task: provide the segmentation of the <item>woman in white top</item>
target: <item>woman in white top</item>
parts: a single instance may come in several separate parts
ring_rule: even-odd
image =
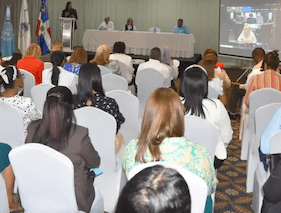
[[[65,56],[63,52],[59,51],[53,51],[51,55],[51,61],[53,65],[53,68],[44,70],[43,72],[42,83],[51,84],[55,85],[56,86],[65,86],[69,88],[71,90],[72,94],[76,94],[77,92],[78,76],[65,70],[61,67],[64,64],[65,60]]]
[[[23,118],[24,126],[24,130],[26,130],[30,121],[36,120],[41,118],[42,116],[41,112],[36,108],[34,103],[30,98],[18,96],[19,88],[23,86],[23,83],[22,76],[15,66],[7,66],[7,67],[1,70],[0,73],[0,87],[1,91],[0,100],[5,102],[13,106],[18,109]],[[1,90],[4,89],[4,91]]]
[[[192,65],[185,70],[181,79],[181,94],[184,98],[183,101],[187,114],[198,116],[205,119],[216,126],[218,128],[220,135],[219,143],[218,143],[216,151],[215,168],[217,168],[222,164],[223,160],[227,158],[226,148],[230,142],[232,138],[233,131],[231,127],[230,119],[226,110],[224,106],[220,100],[216,99],[211,99],[207,98],[208,92],[208,76],[206,70],[202,67],[198,65]]]

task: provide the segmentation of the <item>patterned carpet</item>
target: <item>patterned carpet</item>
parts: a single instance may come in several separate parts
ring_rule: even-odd
[[[241,146],[241,142],[239,139],[239,130],[240,120],[232,120],[232,127],[234,132],[232,141],[231,142],[227,149],[228,154],[228,158],[225,160],[223,165],[219,168],[217,172],[217,176],[219,181],[216,192],[215,205],[215,213],[237,213],[235,212],[252,213],[253,211],[251,207],[250,208],[252,201],[252,193],[246,193],[246,169],[247,161],[240,161]]]

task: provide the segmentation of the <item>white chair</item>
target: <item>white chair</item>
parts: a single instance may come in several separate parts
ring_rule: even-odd
[[[24,144],[25,140],[24,127],[23,118],[21,114],[18,109],[3,101],[0,101],[0,119],[1,117],[0,124],[0,141],[8,144],[13,148]]]
[[[66,61],[70,61],[69,60],[71,57],[71,55],[66,57]]]
[[[119,107],[120,112],[122,113],[125,119],[125,123],[122,124],[120,129],[119,132],[123,135],[125,143],[125,147],[132,139],[140,137],[139,136],[139,128],[138,117],[139,105],[139,101],[134,95],[130,94],[127,92],[119,90],[116,90],[106,93],[106,96],[113,98],[117,103]]]
[[[149,32],[152,32],[157,33],[161,32],[160,28],[155,27],[151,27],[150,29],[149,27]]]
[[[214,99],[218,99],[219,94],[217,90],[215,90],[212,86],[208,85],[208,98]]]
[[[250,141],[249,148],[247,167],[247,177],[246,182],[247,192],[253,192],[254,178],[254,172],[255,172],[259,162],[260,162],[258,149],[259,149],[261,138],[263,134],[275,113],[280,107],[281,109],[281,103],[272,103],[274,104],[269,104],[261,107],[256,110],[254,119],[255,127],[254,135],[252,140]],[[268,154],[270,153],[266,153],[264,154]]]
[[[119,60],[118,59],[118,64],[120,69],[121,77],[124,77],[122,78],[127,79],[125,80],[129,83],[131,82],[128,82],[127,75],[128,77],[129,68],[125,63]]]
[[[9,207],[7,195],[5,180],[4,179],[2,173],[0,173],[0,212],[3,213],[7,213],[11,212],[9,211]]]
[[[165,79],[163,75],[161,73],[154,69],[145,69],[138,71],[136,77],[136,82],[138,90],[138,94],[137,96],[139,100],[140,105],[139,112],[139,118],[142,118],[143,113],[146,102],[148,99],[151,93],[156,89],[162,87],[164,87],[164,83]]]
[[[43,213],[52,212],[62,212],[77,213],[78,209],[75,195],[74,180],[74,168],[72,163],[69,158],[55,150],[42,144],[33,143],[23,145],[14,149],[9,153],[9,157],[18,185],[22,205],[26,212],[32,213],[39,212]]]
[[[101,76],[103,76],[107,74],[111,74],[111,72],[107,67],[100,65],[98,65],[98,66],[100,70]]]
[[[44,70],[48,69],[52,69],[53,68],[53,64],[50,62],[44,62]]]
[[[217,145],[219,141],[219,131],[214,125],[207,121],[199,117],[191,115],[185,115],[185,132],[184,136],[188,139],[195,143],[198,143],[202,145],[207,148],[208,151],[211,158],[212,162],[214,162],[214,158]]]
[[[261,210],[262,205],[263,201],[264,194],[262,190],[263,185],[264,185],[268,178],[270,174],[269,171],[267,173],[264,169],[262,161],[261,163],[260,161],[255,172],[254,180],[253,199],[252,203],[253,207],[255,213],[259,213]],[[281,131],[279,130],[272,135],[270,139],[270,154],[280,154],[281,152],[281,145],[280,147],[281,141]]]
[[[191,198],[191,213],[203,213],[204,211],[207,197],[208,189],[206,182],[200,177],[191,172],[184,168],[167,162],[150,162],[152,163],[147,163],[139,165],[135,167],[130,171],[129,176],[129,180],[132,178],[141,171],[146,168],[151,167],[157,165],[162,165],[163,167],[170,168],[177,170],[185,180],[186,181],[189,188],[189,190]]]
[[[120,90],[127,91],[128,89],[128,84],[126,80],[122,77],[115,74],[107,74],[103,76],[102,77],[102,81],[103,87],[105,91],[106,92],[114,90]]]
[[[18,70],[22,73],[20,74],[24,74],[24,81],[23,79],[24,87],[24,92],[23,96],[26,97],[32,98],[31,97],[31,88],[35,86],[35,79],[34,75],[27,71],[22,69],[20,69]]]
[[[275,89],[269,88],[263,88],[265,89],[261,89],[254,91],[250,94],[249,101],[249,116],[245,116],[245,118],[243,122],[243,126],[244,126],[241,144],[241,160],[247,160],[248,158],[248,153],[249,145],[250,141],[254,139],[253,137],[254,135],[254,116],[256,111],[259,107],[267,105],[273,103],[281,103],[281,92]]]
[[[48,84],[41,84],[37,85],[32,88],[31,89],[31,95],[34,102],[37,108],[42,112],[43,112],[43,109],[46,98],[47,93],[50,89],[54,87],[54,85]]]
[[[76,117],[77,124],[85,127],[89,129],[89,134],[91,141],[93,145],[100,155],[101,161],[100,169],[103,171],[103,174],[95,179],[95,183],[99,188],[104,199],[105,211],[109,212],[113,212],[115,206],[120,192],[122,190],[121,181],[122,168],[120,155],[116,156],[115,151],[115,142],[116,126],[116,122],[113,116],[99,109],[94,107],[89,106],[73,110]]]

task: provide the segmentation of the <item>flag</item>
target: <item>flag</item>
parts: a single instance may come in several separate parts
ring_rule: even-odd
[[[50,51],[51,47],[51,36],[49,22],[48,11],[45,2],[47,0],[42,0],[42,4],[40,10],[37,26],[36,35],[37,38],[38,36],[38,43],[42,50],[42,55],[44,55],[48,53]]]
[[[18,42],[18,48],[21,52],[23,54],[28,46],[31,44],[31,40],[30,27],[28,11],[28,5],[26,0],[23,0],[22,3],[20,17],[19,27]]]
[[[12,5],[8,4],[6,6],[6,11],[2,27],[1,36],[1,47],[2,57],[8,57],[13,56],[13,54],[15,50],[14,34],[13,27],[11,19],[11,6]]]

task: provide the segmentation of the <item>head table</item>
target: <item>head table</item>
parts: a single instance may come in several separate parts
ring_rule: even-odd
[[[193,34],[181,34],[167,33],[161,32],[157,33],[140,31],[113,31],[91,30],[86,30],[83,36],[83,45],[86,51],[91,51],[95,52],[99,45],[105,44],[112,48],[115,42],[119,41],[123,41],[126,45],[126,54],[145,55],[149,55],[152,48],[156,47],[163,48],[168,47],[171,57],[176,57],[189,58],[194,57],[194,46],[195,40]]]

